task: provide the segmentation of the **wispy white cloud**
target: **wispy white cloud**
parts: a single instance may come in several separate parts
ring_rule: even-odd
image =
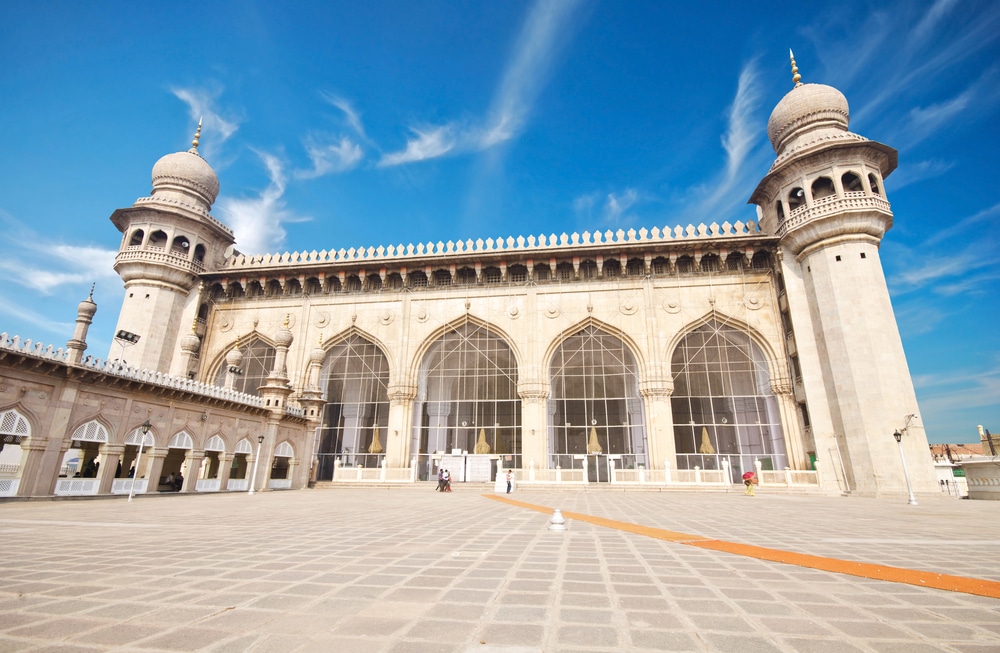
[[[985,222],[1000,221],[1000,202],[995,204],[974,214],[961,219],[954,223],[949,227],[939,230],[933,235],[925,241],[924,246],[934,245],[940,242],[957,235],[968,236],[967,232],[970,228]]]
[[[577,0],[538,0],[530,11],[516,41],[486,118],[481,122],[460,123],[456,121],[433,127],[410,127],[414,136],[408,140],[403,150],[385,154],[377,165],[384,167],[427,160],[447,155],[461,154],[489,149],[514,138],[522,132],[533,105],[550,76],[559,52],[572,33],[572,18],[581,2]],[[350,117],[349,108],[339,107]]]
[[[480,147],[487,148],[514,137],[521,131],[533,104],[550,76],[558,53],[571,31],[570,20],[580,4],[577,0],[546,1],[540,0],[531,9],[516,43],[493,101],[490,115],[480,141]]]
[[[929,159],[910,163],[894,172],[885,182],[888,189],[892,191],[897,191],[914,183],[942,175],[954,167],[955,161],[943,161],[935,159]]]
[[[911,38],[918,40],[923,40],[934,31],[943,19],[953,7],[957,5],[958,0],[937,0],[929,9],[913,31]]]
[[[360,115],[346,99],[328,92],[321,92],[321,95],[324,100],[338,109],[342,112],[349,127],[363,140],[368,141],[361,119]]]
[[[687,210],[695,220],[709,222],[717,218],[728,219],[745,204],[754,186],[759,179],[761,169],[766,169],[767,161],[774,154],[761,135],[760,125],[763,119],[760,113],[761,92],[756,59],[752,59],[744,65],[739,76],[733,101],[728,109],[726,130],[720,139],[725,153],[725,166],[711,180],[689,191],[691,200]]]
[[[985,357],[982,368],[952,369],[945,373],[914,375],[913,380],[923,415],[931,421],[924,426],[937,438],[953,438],[961,434],[944,432],[945,424],[954,424],[968,419],[970,412],[978,415],[978,422],[989,427],[988,419],[1000,414],[1000,361],[994,352],[992,357]],[[975,438],[977,422],[972,421],[962,425],[963,432]]]
[[[276,156],[264,152],[256,151],[267,170],[270,182],[255,198],[236,198],[224,197],[217,205],[217,209],[225,221],[241,238],[236,245],[239,250],[245,253],[252,254],[277,251],[284,243],[287,234],[283,226],[285,223],[302,222],[308,219],[296,215],[288,209],[283,198],[286,188],[286,180],[281,160]]]
[[[346,136],[332,142],[315,135],[306,138],[304,144],[313,166],[311,170],[295,170],[294,177],[301,179],[313,179],[329,174],[347,171],[357,166],[364,156],[361,147]]]
[[[186,88],[174,87],[170,91],[188,106],[189,114],[192,121],[203,120],[202,140],[199,149],[207,158],[211,158],[218,154],[221,147],[238,129],[239,125],[236,118],[224,118],[216,107],[218,99],[221,95],[222,91],[221,87],[210,89],[195,87]]]
[[[7,297],[0,293],[0,303],[3,307],[2,311],[5,320],[9,317],[29,324],[47,332],[61,334],[72,333],[75,324],[71,322],[55,322],[47,315],[39,312],[12,297]]]
[[[72,245],[54,241],[35,231],[4,211],[0,211],[0,220],[7,235],[12,237],[10,241],[19,243],[16,248],[0,247],[0,267],[9,281],[45,296],[52,295],[66,285],[80,285],[103,280],[119,280],[112,267],[118,250],[85,245]]]
[[[626,213],[637,201],[639,197],[638,193],[633,189],[626,189],[620,196],[610,192],[607,197],[604,209],[604,221],[615,224],[619,223]]]
[[[408,140],[405,149],[401,151],[384,155],[377,165],[383,167],[415,162],[436,158],[448,153],[455,147],[456,140],[451,127],[446,125],[423,130],[415,128],[410,129],[415,136]]]

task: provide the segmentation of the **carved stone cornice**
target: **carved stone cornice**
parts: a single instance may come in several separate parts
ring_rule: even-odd
[[[651,379],[640,382],[639,387],[640,395],[645,398],[669,398],[672,394],[674,390],[674,384],[672,379]]]

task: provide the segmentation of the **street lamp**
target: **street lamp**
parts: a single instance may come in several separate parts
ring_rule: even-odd
[[[249,495],[253,495],[255,492],[255,482],[259,459],[261,446],[265,438],[266,437],[262,434],[258,436],[258,448],[256,453],[250,481]]]
[[[908,492],[908,505],[918,505],[917,501],[913,493],[901,444],[902,433],[897,429],[893,435],[897,443],[899,449],[903,470]]]
[[[128,499],[128,503],[133,501],[136,477],[139,473],[141,457],[146,437],[151,428],[151,424],[148,417],[140,427],[141,435],[140,445],[135,464],[135,470],[132,476],[132,480],[130,486],[130,491]]]
[[[126,347],[134,345],[139,341],[141,336],[125,330],[119,330],[114,337],[114,340],[118,342],[122,348],[116,364],[118,368],[120,368]]]

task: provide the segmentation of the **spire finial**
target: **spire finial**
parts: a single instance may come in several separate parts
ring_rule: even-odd
[[[197,149],[199,145],[201,131],[202,129],[202,118],[199,118],[198,126],[192,142],[192,150],[197,154]]]
[[[196,315],[193,319],[192,326],[191,330],[193,334],[197,335],[197,329],[198,319]]]
[[[801,79],[795,59],[793,53],[791,49],[789,49],[790,58],[791,66],[793,77],[794,86],[797,87],[802,85]]]
[[[88,300],[93,301],[93,294],[96,287],[96,282],[93,282],[90,291],[88,298]]]
[[[287,330],[289,328],[290,320],[290,313],[286,313],[285,319],[284,321],[283,328]]]

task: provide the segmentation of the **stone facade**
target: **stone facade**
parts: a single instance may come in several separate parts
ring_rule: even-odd
[[[110,432],[98,492],[111,489],[110,463],[126,453],[125,440],[148,416],[155,429],[155,456],[169,457],[171,438],[190,435],[184,492],[222,465],[229,474],[239,447],[264,434],[258,487],[277,474],[285,487],[364,476],[363,469],[411,470],[411,478],[426,478],[448,463],[470,477],[513,467],[523,483],[548,469],[598,482],[619,470],[670,477],[671,468],[738,482],[743,472],[783,474],[814,469],[820,487],[870,495],[900,495],[907,491],[892,431],[901,429],[916,492],[938,491],[879,257],[879,242],[894,220],[882,184],[896,166],[896,150],[849,132],[847,99],[829,86],[798,83],[777,106],[767,127],[778,158],[752,196],[760,221],[608,232],[511,237],[248,256],[233,250],[234,234],[209,215],[219,182],[196,148],[164,157],[154,166],[152,195],[111,215],[123,238],[115,267],[127,286],[117,328],[140,338],[118,354],[136,369],[157,370],[171,391],[118,374],[120,366],[80,372],[91,306],[81,304],[77,330],[61,360],[47,363],[58,383],[32,372],[26,354],[8,355],[0,410],[15,409],[32,424],[19,494],[50,494],[57,483],[60,456],[78,443],[73,428],[96,419]],[[203,396],[209,386],[233,393],[226,401]]]

